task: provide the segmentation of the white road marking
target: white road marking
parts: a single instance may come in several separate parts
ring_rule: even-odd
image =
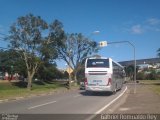
[[[57,101],[53,101],[51,102],[50,102],[38,105],[30,107],[27,109],[32,109],[43,106],[54,103]]]
[[[118,96],[105,106],[96,112],[95,114],[99,114],[105,109],[108,107],[118,99],[126,92],[127,88],[127,85],[125,89],[119,96]]]
[[[80,95],[75,95],[74,98],[82,96]]]
[[[126,91],[127,89],[127,85],[125,89],[119,96],[118,96],[109,103],[102,108],[96,112],[94,112],[96,113],[85,120],[91,120],[98,114],[99,114],[108,107],[121,97]]]

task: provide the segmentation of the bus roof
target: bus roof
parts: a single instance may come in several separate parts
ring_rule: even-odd
[[[108,59],[110,58],[104,57],[90,57],[87,59]]]
[[[115,63],[121,67],[124,68],[122,65],[115,61],[111,58],[103,57],[100,56],[96,57],[90,57],[86,59],[110,59]]]

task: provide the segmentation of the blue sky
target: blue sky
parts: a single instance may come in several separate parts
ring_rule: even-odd
[[[65,31],[69,33],[82,33],[88,37],[98,42],[106,40],[106,41],[111,42],[122,41],[126,40],[131,42],[135,45],[136,49],[136,59],[140,59],[157,57],[156,54],[157,49],[160,48],[160,13],[159,15],[160,9],[160,0],[0,0],[0,33],[8,34],[9,26],[16,21],[19,16],[23,16],[29,13],[32,13],[37,16],[40,16],[49,23],[56,19],[60,20],[63,23]],[[99,52],[99,54],[106,57],[110,57],[117,61],[133,60],[133,48],[128,44],[124,43],[122,44],[113,44],[103,48]],[[0,47],[4,47],[8,44],[0,40]],[[101,32],[95,36],[92,32],[97,30]],[[60,67],[64,66],[61,63]],[[0,37],[4,37],[1,34]]]

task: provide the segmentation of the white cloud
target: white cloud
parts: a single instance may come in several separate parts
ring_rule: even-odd
[[[126,24],[123,25],[122,31],[124,32],[128,32],[132,34],[136,34],[138,35],[151,32],[160,32],[160,19],[158,18],[150,18],[143,21],[141,21],[138,23],[139,22],[134,22]]]
[[[141,25],[137,24],[139,25],[136,25],[132,26],[130,30],[132,32],[130,33],[137,34],[141,34],[145,31],[144,30]]]
[[[151,18],[146,21],[151,25],[156,25],[160,24],[160,19],[156,18]]]

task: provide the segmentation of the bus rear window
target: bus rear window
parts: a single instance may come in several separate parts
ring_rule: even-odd
[[[109,68],[109,59],[88,59],[87,62],[87,68],[90,67],[102,67]]]

